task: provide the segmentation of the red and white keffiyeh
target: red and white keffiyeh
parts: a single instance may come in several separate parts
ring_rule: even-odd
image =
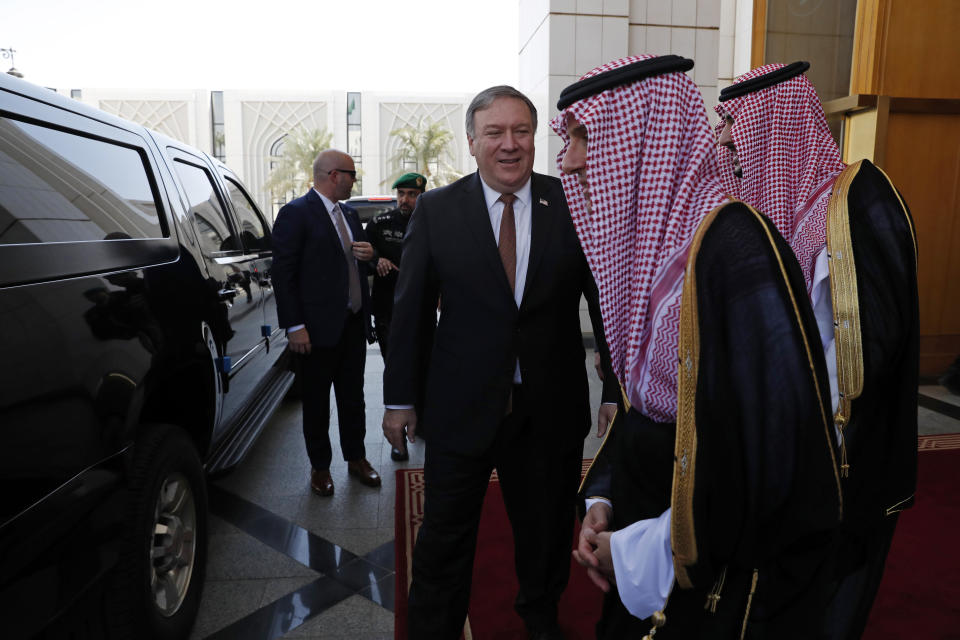
[[[611,88],[572,104],[550,123],[565,144],[558,157],[558,167],[569,144],[567,121],[570,115],[587,128],[588,136],[586,167],[592,206],[589,214],[577,175],[561,176],[573,221],[600,292],[600,305],[613,368],[632,405],[651,419],[664,422],[676,420],[679,319],[684,270],[690,241],[703,218],[725,200],[718,176],[715,141],[698,88],[686,74],[675,71]],[[621,58],[588,72],[584,79],[652,56]]]
[[[718,136],[727,115],[734,119],[731,134],[742,171],[742,178],[735,178],[729,149],[718,147],[721,180],[727,193],[751,205],[770,218],[794,251],[802,270],[808,291],[811,285],[815,259],[826,242],[826,214],[833,183],[844,167],[839,150],[830,133],[819,98],[806,76],[802,74],[785,81],[720,103],[714,108],[721,117],[716,129]],[[735,84],[763,75],[785,65],[769,64],[750,71],[735,80]]]

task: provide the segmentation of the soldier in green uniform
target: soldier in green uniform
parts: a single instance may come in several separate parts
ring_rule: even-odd
[[[382,355],[385,361],[389,343],[389,330],[393,307],[394,293],[401,261],[403,239],[418,197],[425,191],[426,179],[421,174],[410,172],[402,175],[391,185],[397,192],[398,208],[377,216],[368,224],[366,231],[368,238],[380,257],[376,267],[372,295],[372,301],[375,329]],[[391,458],[396,461],[408,460],[408,451],[392,448]]]

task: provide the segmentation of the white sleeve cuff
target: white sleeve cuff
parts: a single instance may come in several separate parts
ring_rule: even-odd
[[[404,410],[413,409],[415,405],[409,404],[411,405],[385,405],[384,409],[397,410]]]
[[[654,612],[663,610],[674,581],[674,571],[670,541],[671,508],[667,510],[657,518],[642,520],[612,534],[610,542],[617,587],[621,601],[631,614],[641,619],[649,618]]]
[[[588,512],[592,506],[598,502],[601,502],[606,504],[612,508],[612,503],[609,499],[602,497],[592,497],[585,499],[585,512]]]
[[[305,327],[305,324],[299,324],[294,326],[286,328],[286,333],[289,334],[293,332],[297,331]]]

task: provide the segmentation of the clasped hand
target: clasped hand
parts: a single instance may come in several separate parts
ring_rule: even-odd
[[[376,268],[376,274],[382,277],[385,276],[392,270],[400,270],[397,266],[389,260],[381,257],[378,261]]]
[[[587,574],[591,581],[604,592],[608,592],[615,577],[610,548],[609,518],[612,512],[611,506],[603,502],[596,502],[587,512],[582,523],[577,547],[572,553],[575,560],[582,566],[586,568]]]
[[[417,420],[416,410],[412,409],[386,409],[384,415],[382,423],[383,433],[393,448],[400,450],[404,449],[403,439],[405,434],[410,443],[415,442],[415,436]]]
[[[295,353],[309,355],[312,347],[307,329],[304,327],[287,334],[289,350]]]

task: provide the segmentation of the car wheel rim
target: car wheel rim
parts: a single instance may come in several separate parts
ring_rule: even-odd
[[[197,516],[195,499],[190,483],[182,473],[172,473],[162,482],[156,504],[150,555],[151,570],[150,583],[155,605],[163,616],[168,617],[175,614],[185,599],[188,590],[195,561]]]

